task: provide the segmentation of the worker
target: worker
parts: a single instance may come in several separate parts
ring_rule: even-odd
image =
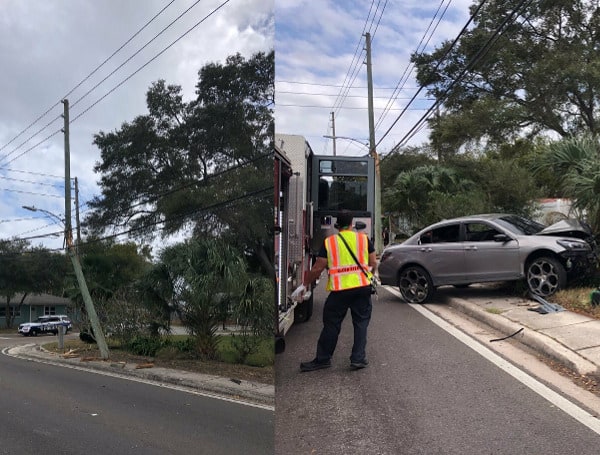
[[[347,211],[341,211],[337,217],[336,229],[340,232],[326,238],[312,267],[305,275],[303,283],[292,293],[292,298],[296,300],[304,298],[312,283],[318,279],[327,267],[328,273],[327,291],[330,291],[323,308],[323,327],[317,345],[316,357],[312,361],[300,363],[300,370],[306,372],[331,367],[331,359],[335,349],[343,320],[350,308],[354,331],[354,341],[350,358],[350,368],[354,370],[365,368],[368,364],[366,356],[367,330],[370,321],[372,309],[371,296],[374,288],[373,283],[377,262],[374,246],[366,234],[352,230],[353,215]]]

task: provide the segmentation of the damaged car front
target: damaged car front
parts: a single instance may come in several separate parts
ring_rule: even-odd
[[[562,241],[567,248],[561,255],[565,262],[565,267],[571,279],[590,276],[597,270],[599,257],[598,246],[595,236],[590,226],[586,223],[577,219],[567,218],[542,229],[537,235],[558,237],[559,236],[564,238]],[[569,241],[569,239],[574,239],[583,240],[587,246],[582,246],[580,242]]]

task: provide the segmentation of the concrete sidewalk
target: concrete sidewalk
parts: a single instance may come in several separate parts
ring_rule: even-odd
[[[541,305],[536,301],[518,297],[501,295],[501,293],[490,291],[490,287],[481,286],[480,288],[463,290],[440,290],[440,294],[445,295],[450,306],[494,328],[507,336],[510,336],[535,350],[560,362],[581,374],[587,375],[600,372],[600,320],[595,319],[569,311],[551,312],[543,315],[536,311]],[[552,303],[551,297],[548,301]]]
[[[136,368],[138,364],[97,360],[91,361],[83,361],[79,358],[65,358],[61,355],[47,351],[40,346],[33,343],[4,349],[4,353],[10,356],[67,367],[94,371],[113,376],[131,378],[160,385],[176,386],[181,389],[209,396],[222,397],[235,401],[247,403],[274,410],[275,394],[274,385],[251,382],[185,371],[157,367],[147,368]]]

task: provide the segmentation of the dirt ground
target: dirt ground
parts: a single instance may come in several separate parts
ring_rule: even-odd
[[[274,367],[257,367],[213,361],[203,361],[192,359],[168,359],[153,357],[139,356],[117,349],[109,349],[110,360],[116,362],[123,362],[139,364],[146,364],[150,363],[157,367],[176,369],[224,377],[232,379],[270,384],[274,384]],[[75,352],[73,353],[83,358],[95,357],[99,358],[99,351],[96,346],[79,342],[70,342],[65,346],[65,350],[60,352],[68,352],[71,348]],[[46,349],[53,352],[58,352],[57,343],[51,343],[43,346]]]

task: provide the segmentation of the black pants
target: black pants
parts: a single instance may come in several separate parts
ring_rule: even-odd
[[[370,321],[372,309],[370,286],[366,286],[347,290],[330,292],[324,304],[323,313],[323,327],[317,345],[317,361],[322,362],[330,360],[335,350],[342,323],[349,308],[351,313],[354,330],[354,342],[350,359],[351,362],[361,362],[366,360],[367,329]]]

